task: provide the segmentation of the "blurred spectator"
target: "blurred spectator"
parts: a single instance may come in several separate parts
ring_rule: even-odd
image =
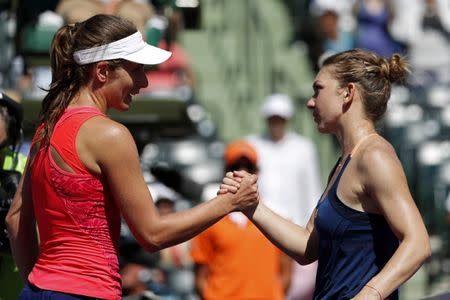
[[[403,50],[400,44],[393,39],[388,29],[395,13],[392,1],[388,0],[362,0],[355,2],[354,11],[358,25],[357,30],[355,47],[372,51],[384,57],[388,57],[397,52],[402,52]]]
[[[267,123],[267,133],[260,135],[253,135],[247,138],[258,151],[260,172],[258,181],[261,197],[270,208],[285,218],[301,226],[305,226],[320,197],[321,191],[320,175],[318,157],[315,146],[311,140],[288,130],[288,122],[294,114],[294,108],[291,98],[284,94],[272,94],[266,98],[262,108],[262,113]],[[291,286],[287,299],[312,299],[314,289],[317,263],[318,262],[305,266],[295,263]]]
[[[190,254],[190,241],[186,241],[186,242],[163,249],[159,252],[160,256],[158,267],[165,275],[165,283],[168,292],[164,296],[171,299],[186,299],[194,290],[194,286],[193,263]],[[156,193],[155,200],[156,198],[155,204],[162,216],[176,211],[175,203],[176,205],[177,196],[168,188],[161,184],[157,189],[154,183],[151,188],[152,194]]]
[[[337,12],[333,10],[326,10],[321,12],[318,18],[319,32],[323,40],[323,49],[325,53],[335,53],[351,49],[354,43],[353,33],[345,30],[339,26],[339,16]]]
[[[192,69],[191,69],[188,57],[181,45],[175,41],[166,40],[162,40],[157,46],[161,48],[172,52],[171,58],[154,69],[146,72],[147,78],[150,84],[145,88],[141,89],[140,94],[153,94],[157,95],[160,94],[164,95],[169,92],[174,91],[180,88],[187,87],[189,93],[185,98],[190,98],[192,90],[194,87],[194,77]]]
[[[138,243],[132,235],[126,224],[122,224],[120,247],[120,264],[121,262],[120,272],[122,280],[122,291],[124,298],[129,300],[136,299],[158,299],[155,294],[166,294],[169,292],[166,286],[166,276],[158,267],[159,253],[150,253],[145,251]]]
[[[195,263],[196,285],[199,294],[204,300],[239,299],[279,300],[284,299],[284,293],[290,283],[292,260],[281,252],[240,212],[233,212],[197,236],[192,241],[192,256]],[[245,170],[252,173],[257,172],[257,153],[246,141],[234,141],[227,146],[224,156],[226,171],[237,170]]]
[[[22,173],[23,173],[26,161],[26,157],[19,152],[22,139],[22,128],[23,110],[21,105],[3,93],[0,93],[0,196],[0,299],[17,299],[23,284],[16,266],[12,257],[5,225],[5,218],[10,206],[15,193]]]
[[[153,14],[153,9],[147,0],[60,0],[55,11],[64,18],[65,22],[69,24],[83,21],[94,15],[103,13],[106,14],[112,14],[120,16],[133,22],[145,38],[146,24]]]
[[[11,62],[15,54],[14,43],[14,37],[16,33],[16,17],[14,12],[12,8],[12,1],[0,1],[0,53],[2,54],[0,57],[0,87],[7,88],[11,87],[11,81],[8,75],[10,71],[11,67]]]
[[[303,38],[308,45],[310,59],[315,70],[319,69],[321,59],[331,54],[353,48],[354,44],[354,33],[356,25],[354,17],[352,14],[352,6],[355,0],[342,1],[320,0],[312,0],[309,7],[311,18],[309,26],[309,30],[304,30]]]
[[[158,273],[155,272],[141,264],[129,263],[121,269],[122,283],[122,288],[123,292],[124,300],[162,300],[163,298],[158,296],[152,291],[148,288],[150,287],[152,281],[157,281]]]
[[[190,99],[195,85],[195,81],[194,74],[191,68],[189,58],[182,45],[178,43],[178,38],[180,33],[183,29],[183,16],[173,0],[152,0],[156,14],[149,20],[148,25],[147,38],[150,43],[154,43],[160,48],[173,52],[170,59],[154,68],[147,71],[147,77],[149,81],[147,88],[141,89],[141,94],[151,94],[155,96],[164,96],[174,94],[186,100]]]
[[[415,84],[420,85],[425,85],[433,83],[450,83],[450,5],[448,0],[395,0],[397,14],[390,27],[392,35],[398,40],[406,44],[408,48],[408,54],[409,60],[414,72],[413,79]]]

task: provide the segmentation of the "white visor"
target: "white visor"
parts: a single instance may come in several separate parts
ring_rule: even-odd
[[[78,65],[84,65],[105,60],[122,59],[141,64],[152,65],[161,63],[167,60],[173,53],[148,44],[144,41],[140,32],[137,32],[129,36],[111,43],[96,47],[75,51],[73,55],[74,59]]]

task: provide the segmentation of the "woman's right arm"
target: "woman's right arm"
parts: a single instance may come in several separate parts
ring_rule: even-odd
[[[38,240],[31,194],[30,175],[29,168],[30,162],[34,156],[34,152],[32,148],[31,154],[28,158],[24,173],[21,179],[13,200],[5,220],[9,236],[12,253],[16,264],[19,270],[21,277],[24,282],[27,282],[28,275],[31,271],[38,257]]]
[[[138,154],[134,140],[128,130],[122,125],[112,121],[99,118],[94,118],[81,127],[79,135],[83,149],[78,153],[90,153],[95,162],[93,166],[97,165],[101,174],[106,180],[111,193],[119,207],[124,218],[134,235],[144,248],[150,251],[155,251],[188,240],[219,220],[231,211],[243,209],[257,204],[258,199],[256,183],[256,176],[250,174],[244,178],[239,192],[233,195],[222,195],[187,210],[162,216],[158,212],[153,202],[152,197],[142,175]],[[89,164],[89,158],[81,154],[81,159]]]
[[[299,263],[303,265],[307,265],[317,260],[318,237],[314,225],[314,220],[315,210],[313,213],[306,227],[306,228],[300,226],[282,217],[271,210],[260,201],[253,214],[246,214],[252,221],[267,238],[279,248]]]
[[[256,207],[245,210],[244,212],[267,238],[280,249],[302,265],[307,265],[317,260],[318,238],[318,234],[315,229],[314,219],[315,219],[316,210],[314,210],[306,226],[302,227],[282,217],[274,212],[260,201]],[[239,189],[239,183],[242,179],[239,173],[235,172],[228,172],[221,185],[218,194],[236,193]]]

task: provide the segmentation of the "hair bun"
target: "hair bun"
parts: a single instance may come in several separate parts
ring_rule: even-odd
[[[380,66],[382,72],[391,83],[402,81],[406,78],[406,76],[409,71],[408,66],[404,58],[399,55],[400,54],[394,53],[390,58],[386,59],[382,59]]]

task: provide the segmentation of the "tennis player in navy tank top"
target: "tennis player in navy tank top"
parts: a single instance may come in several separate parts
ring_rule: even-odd
[[[428,234],[420,214],[411,195],[402,166],[391,144],[376,133],[375,124],[385,113],[392,83],[400,81],[406,77],[408,69],[405,60],[397,53],[386,59],[368,51],[354,49],[327,57],[313,83],[314,94],[307,104],[321,133],[330,133],[336,137],[341,147],[341,158],[330,174],[326,189],[323,194],[305,227],[298,226],[284,219],[265,206],[261,200],[254,209],[244,212],[271,241],[301,264],[308,264],[318,260],[314,299],[399,300],[399,287],[418,270],[431,253]],[[239,188],[240,172],[231,172],[224,180],[219,193],[236,192]]]
[[[319,244],[318,258],[319,262],[315,293],[315,299],[351,299],[353,295],[357,294],[369,280],[377,274],[392,256],[398,247],[399,242],[386,221],[381,215],[362,212],[346,206],[338,197],[337,190],[341,177],[351,159],[351,154],[345,160],[341,169],[337,174],[336,179],[323,199],[317,206],[317,214],[315,220],[315,227],[320,237]],[[397,290],[388,298],[394,300],[399,299]]]

